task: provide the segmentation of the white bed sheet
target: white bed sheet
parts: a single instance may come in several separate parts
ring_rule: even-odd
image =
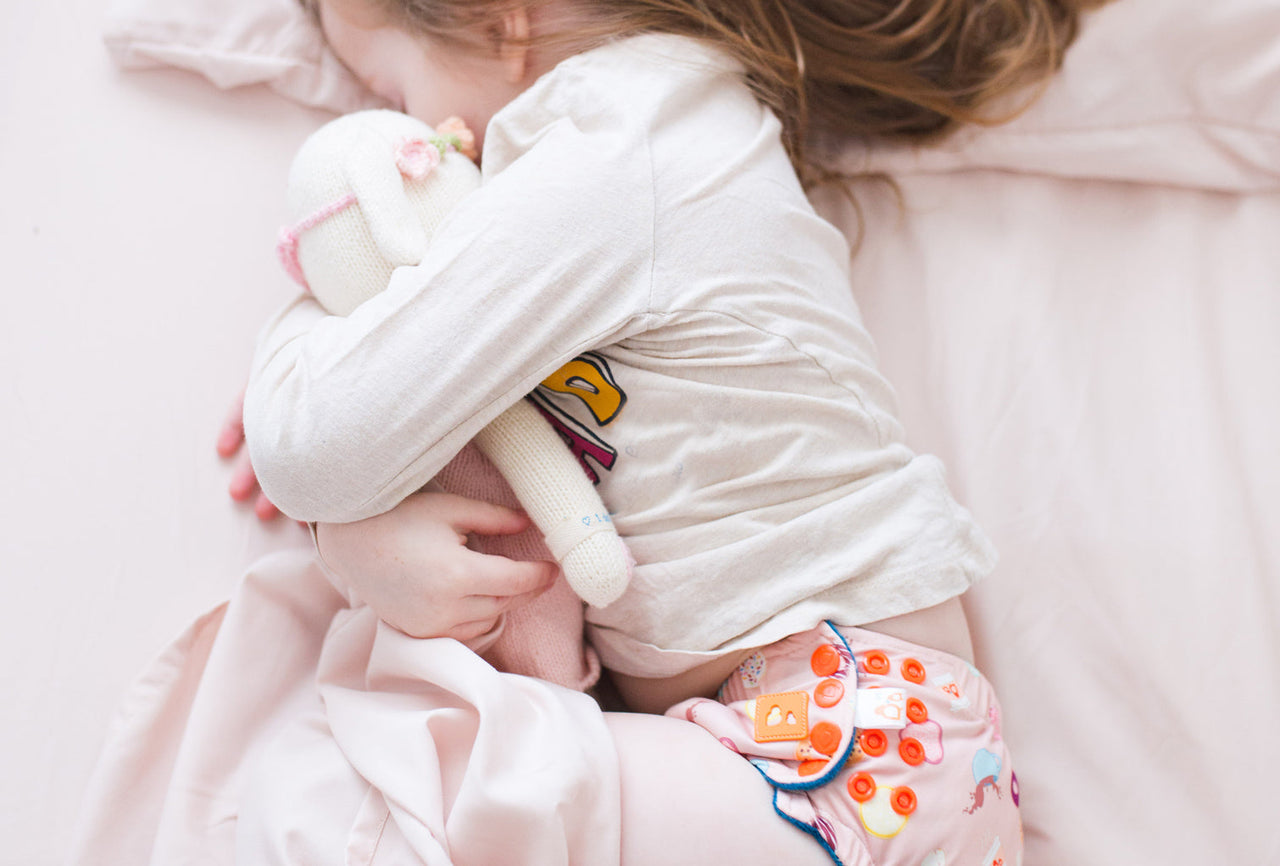
[[[957,492],[992,532],[1004,556],[998,572],[969,598],[982,665],[1001,689],[1022,788],[1029,865],[1280,863],[1280,837],[1267,770],[1280,765],[1274,721],[1280,714],[1280,451],[1274,443],[1280,428],[1280,192],[1231,192],[978,171],[934,171],[904,176],[905,216],[883,191],[864,190],[869,232],[855,267],[855,287],[915,443],[946,460]],[[5,698],[0,714],[2,863],[58,864],[110,712],[136,671],[190,619],[226,596],[243,569],[265,551],[306,543],[295,525],[262,526],[224,497],[227,472],[211,446],[228,401],[242,380],[256,327],[289,291],[271,256],[283,177],[294,147],[323,117],[258,88],[221,94],[182,72],[117,73],[99,43],[100,4],[77,0],[60,4],[6,4],[0,12],[5,75],[0,78],[0,175],[15,204],[0,210],[0,243],[13,268],[0,329],[4,390],[0,555],[9,600],[0,616]]]

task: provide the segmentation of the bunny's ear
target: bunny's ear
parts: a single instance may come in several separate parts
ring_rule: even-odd
[[[429,240],[407,196],[395,146],[383,136],[371,131],[361,136],[345,157],[344,171],[375,243],[384,258],[394,266],[419,264],[426,252]]]

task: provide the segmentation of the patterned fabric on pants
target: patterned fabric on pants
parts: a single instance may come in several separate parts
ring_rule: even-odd
[[[667,714],[692,720],[754,764],[775,789],[774,806],[779,815],[817,838],[837,864],[848,866],[947,866],[951,864],[1020,865],[1022,844],[1017,781],[1001,731],[999,706],[990,683],[969,664],[955,656],[866,630],[828,625],[790,637],[752,655],[722,686],[717,702],[697,697],[673,707]]]

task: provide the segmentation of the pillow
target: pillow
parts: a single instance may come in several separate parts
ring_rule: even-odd
[[[1229,191],[1280,190],[1280,3],[1268,0],[1119,0],[1088,15],[1059,73],[1025,112],[1002,126],[963,128],[943,142],[924,147],[848,148],[839,159],[841,167],[899,174],[944,172],[965,169],[997,169],[1072,177],[1160,183]]]
[[[834,159],[840,168],[901,174],[993,169],[1071,177],[1164,183],[1220,190],[1280,190],[1280,38],[1280,4],[1272,0],[1118,0],[1088,16],[1062,70],[1031,109],[1002,126],[965,128],[942,143],[923,147],[848,147]],[[105,41],[117,63],[130,68],[169,65],[195,70],[222,88],[264,82],[283,95],[307,105],[343,112],[378,104],[326,50],[313,25],[294,0],[110,0]]]
[[[104,26],[104,40],[111,57],[121,68],[136,69],[170,66],[197,72],[222,89],[262,83],[295,102],[340,113],[385,105],[356,81],[326,48],[317,29],[295,0],[110,0]]]

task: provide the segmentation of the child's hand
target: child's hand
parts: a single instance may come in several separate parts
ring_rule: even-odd
[[[269,521],[279,516],[280,512],[258,488],[257,478],[247,451],[243,447],[245,437],[243,421],[244,390],[242,390],[234,402],[223,424],[217,440],[217,451],[220,456],[228,459],[237,457],[228,490],[232,499],[241,503],[254,497],[254,512],[260,520]]]
[[[529,517],[510,509],[449,494],[424,491],[410,496],[389,512],[350,524],[317,524],[317,545],[325,562],[383,621],[414,638],[449,637],[466,642],[489,632],[504,612],[528,602],[551,586],[560,571],[557,563],[542,561],[524,562],[477,552],[466,547],[467,534],[511,535],[529,527]]]

